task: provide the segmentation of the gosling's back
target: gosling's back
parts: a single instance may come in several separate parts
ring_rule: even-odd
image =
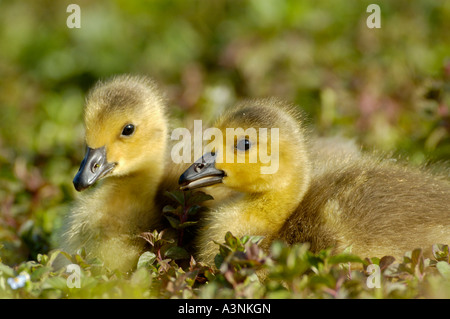
[[[449,181],[419,170],[405,167],[388,161],[380,161],[363,156],[345,158],[340,162],[332,161],[323,169],[316,169],[308,191],[296,210],[285,223],[281,231],[281,238],[289,243],[310,242],[313,252],[333,246],[337,253],[350,246],[351,252],[364,257],[369,257],[389,255],[399,258],[407,251],[417,248],[423,248],[425,253],[429,255],[432,245],[438,243],[450,244],[450,185]]]

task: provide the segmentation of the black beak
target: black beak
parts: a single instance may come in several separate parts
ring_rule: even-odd
[[[180,176],[179,181],[179,185],[182,190],[189,189],[189,190],[221,183],[225,175],[224,171],[216,169],[215,166],[215,161],[216,157],[215,153],[207,153],[202,156],[200,163],[199,160],[193,164]]]
[[[79,170],[74,178],[73,183],[77,191],[81,191],[89,187],[93,184],[99,179],[107,174],[115,167],[115,163],[108,163],[106,159],[106,149],[104,146],[96,149],[93,149],[88,147],[84,158],[80,166]]]

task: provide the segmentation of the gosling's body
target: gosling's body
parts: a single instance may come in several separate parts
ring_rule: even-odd
[[[426,255],[430,256],[432,245],[438,243],[450,244],[450,186],[448,181],[432,174],[387,160],[379,160],[366,155],[356,156],[351,156],[331,159],[321,167],[313,170],[310,187],[298,207],[285,223],[278,236],[290,244],[301,242],[309,242],[313,251],[332,247],[336,253],[346,249],[362,257],[379,257],[390,255],[399,259],[408,251],[421,247]]]
[[[160,210],[156,207],[155,198],[159,184],[164,173],[167,137],[167,122],[165,112],[165,103],[158,89],[153,81],[144,77],[120,76],[106,82],[97,84],[88,97],[85,109],[86,145],[95,151],[104,147],[107,163],[112,163],[113,168],[97,186],[80,194],[69,213],[65,218],[59,242],[61,249],[72,254],[84,247],[88,258],[99,258],[107,268],[127,271],[133,268],[146,242],[137,236],[141,233],[157,227],[161,220]],[[131,123],[136,126],[136,131],[130,136],[121,135],[125,130],[124,126]],[[77,187],[81,189],[91,185],[83,185],[78,181]],[[83,168],[82,163],[82,167],[88,174],[90,169],[94,171],[94,167]]]
[[[157,228],[160,222],[160,212],[157,208],[154,200],[155,190],[146,184],[152,184],[150,174],[141,173],[140,179],[136,176],[125,178],[109,178],[104,180],[102,184],[88,193],[80,195],[64,222],[65,229],[61,239],[61,249],[72,254],[76,253],[80,248],[84,248],[88,258],[99,258],[107,268],[125,271],[131,270],[135,265],[145,246],[145,241],[137,236],[141,233]]]
[[[303,139],[303,129],[296,119],[298,115],[291,106],[281,105],[279,101],[272,99],[252,101],[238,105],[221,116],[214,126],[220,129],[225,137],[226,128],[278,128],[280,132],[279,147],[280,151],[279,162],[279,171],[275,174],[260,174],[261,167],[269,165],[258,163],[248,165],[248,156],[245,164],[238,164],[236,158],[234,163],[215,163],[215,168],[226,171],[222,186],[234,191],[234,195],[208,213],[203,220],[197,239],[197,260],[209,264],[213,264],[214,257],[218,251],[216,243],[222,243],[227,232],[231,231],[234,236],[241,237],[245,235],[264,236],[268,238],[274,237],[290,214],[297,206],[309,184],[310,166],[306,149],[306,143]],[[216,145],[216,151],[224,153],[231,152],[228,145]],[[270,241],[263,240],[262,245],[267,248]],[[298,158],[293,163],[291,158]]]
[[[379,257],[390,255],[399,258],[407,251],[422,247],[427,255],[434,243],[450,244],[450,184],[448,179],[437,177],[424,171],[395,163],[389,160],[380,160],[360,152],[353,143],[337,143],[320,139],[307,142],[306,132],[298,122],[294,112],[282,102],[270,99],[250,101],[228,112],[219,119],[215,126],[222,130],[226,127],[280,127],[280,163],[278,172],[272,175],[261,176],[254,168],[261,164],[239,164],[213,163],[214,167],[224,172],[223,185],[240,192],[241,196],[220,206],[208,214],[198,237],[198,257],[201,261],[212,264],[214,256],[217,252],[217,246],[213,241],[222,242],[226,232],[230,231],[236,236],[251,235],[266,236],[261,244],[266,250],[274,239],[281,239],[290,244],[309,242],[313,251],[332,247],[336,253],[347,249],[362,257]],[[199,180],[183,178],[183,184],[201,181],[205,174]],[[206,169],[193,166],[199,172]],[[221,150],[220,144],[216,149]]]

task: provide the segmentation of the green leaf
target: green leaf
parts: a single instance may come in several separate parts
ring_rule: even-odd
[[[51,272],[53,268],[45,266],[43,267],[41,267],[32,272],[30,276],[31,281],[36,281],[41,280],[42,277],[46,274]]]
[[[422,252],[423,251],[419,248],[415,249],[414,249],[411,254],[411,258],[413,269],[418,263],[419,265],[420,260],[423,259]]]
[[[76,255],[78,255],[83,258],[85,258],[86,254],[85,248],[83,247],[79,249],[78,249],[76,253]]]
[[[281,241],[279,240],[275,240],[271,245],[270,250],[273,257],[273,258],[278,259],[285,250],[287,249],[285,244]]]
[[[165,253],[165,256],[174,260],[185,259],[190,258],[190,254],[187,251],[187,250],[181,247],[177,246],[172,246],[174,247],[170,247]]]
[[[214,199],[212,196],[201,191],[198,191],[194,193],[188,198],[187,204],[188,206],[203,202],[208,200],[212,200]]]
[[[221,254],[217,254],[214,259],[214,263],[218,270],[221,266],[224,260],[224,256]]]
[[[243,245],[244,243],[244,245],[248,242],[253,243],[258,245],[265,237],[266,236],[243,236],[240,240]]]
[[[381,258],[379,262],[380,269],[383,270],[385,269],[395,261],[395,258],[392,256],[385,256]]]
[[[51,277],[46,279],[42,286],[43,289],[56,289],[63,290],[68,289],[67,280],[61,277]]]
[[[192,205],[194,206],[191,206],[188,210],[187,214],[193,216],[191,215],[195,215],[201,207],[202,206],[196,205]]]
[[[363,263],[363,260],[359,257],[355,255],[349,254],[339,254],[337,255],[332,256],[328,259],[328,263],[331,264],[335,264],[352,262],[359,263]]]
[[[137,264],[137,268],[144,267],[146,267],[153,264],[154,260],[155,261],[157,257],[153,252],[146,251],[148,252],[145,252],[140,256]]]
[[[185,228],[191,226],[192,226],[198,223],[198,221],[187,221],[189,222],[180,223],[178,226],[179,229]]]
[[[167,215],[165,215],[166,219],[168,220],[170,224],[173,228],[177,229],[179,228],[180,220],[177,218]]]
[[[181,205],[184,205],[185,197],[185,195],[183,191],[177,190],[175,190],[170,192],[166,191],[164,194],[164,195],[174,200]]]
[[[184,213],[183,212],[182,206],[178,206],[177,208],[174,208],[169,205],[166,205],[163,210],[163,214],[167,215],[170,214],[178,216],[180,216]]]
[[[49,259],[47,255],[43,254],[38,254],[37,257],[37,261],[42,264],[44,265],[47,264]]]
[[[53,250],[55,251],[51,251],[49,256],[48,261],[46,265],[51,266],[55,260],[58,256],[59,254],[60,256],[61,252],[60,250]]]
[[[368,262],[368,264],[370,264],[379,265],[381,261],[381,259],[377,257],[373,257],[371,258],[366,258]]]
[[[72,256],[66,252],[62,251],[60,251],[60,254],[64,256],[64,257],[70,261],[72,261]]]
[[[443,261],[439,261],[436,265],[436,267],[441,275],[445,278],[449,280],[450,280],[450,266],[447,262]]]
[[[174,208],[174,207],[170,205],[166,205],[165,207],[164,205],[163,212],[164,213],[170,213],[174,212],[177,208]]]
[[[323,274],[321,275],[315,275],[311,276],[309,283],[312,286],[320,286],[324,285],[330,288],[334,288],[336,281],[336,280],[332,275],[328,274]]]
[[[149,287],[150,287],[152,281],[152,277],[148,270],[144,268],[139,268],[138,266],[138,268],[132,275],[130,279],[130,283],[134,286],[137,286],[145,289]]]
[[[228,256],[232,251],[229,246],[220,243],[216,241],[213,242],[219,246],[219,254],[223,256],[224,257]]]
[[[215,273],[208,270],[205,270],[204,275],[208,281],[212,282],[213,281],[217,278],[216,277]],[[219,267],[216,268],[220,268],[220,264]],[[222,260],[223,262],[223,259]],[[216,260],[215,261],[216,263]]]
[[[449,246],[444,244],[436,244],[432,246],[432,251],[434,258],[438,261],[445,261],[450,262],[450,255]]]
[[[225,244],[229,246],[233,251],[238,250],[243,251],[244,247],[242,245],[240,241],[237,237],[233,236],[231,232],[228,231],[225,236]]]
[[[14,277],[14,270],[8,266],[2,263],[0,263],[0,273],[6,274],[5,275],[10,277]]]

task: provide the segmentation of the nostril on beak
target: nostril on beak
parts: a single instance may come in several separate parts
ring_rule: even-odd
[[[92,173],[95,173],[100,166],[98,163],[93,163],[92,167],[91,168]]]
[[[198,174],[205,166],[205,165],[204,163],[200,163],[196,165],[194,169]]]

